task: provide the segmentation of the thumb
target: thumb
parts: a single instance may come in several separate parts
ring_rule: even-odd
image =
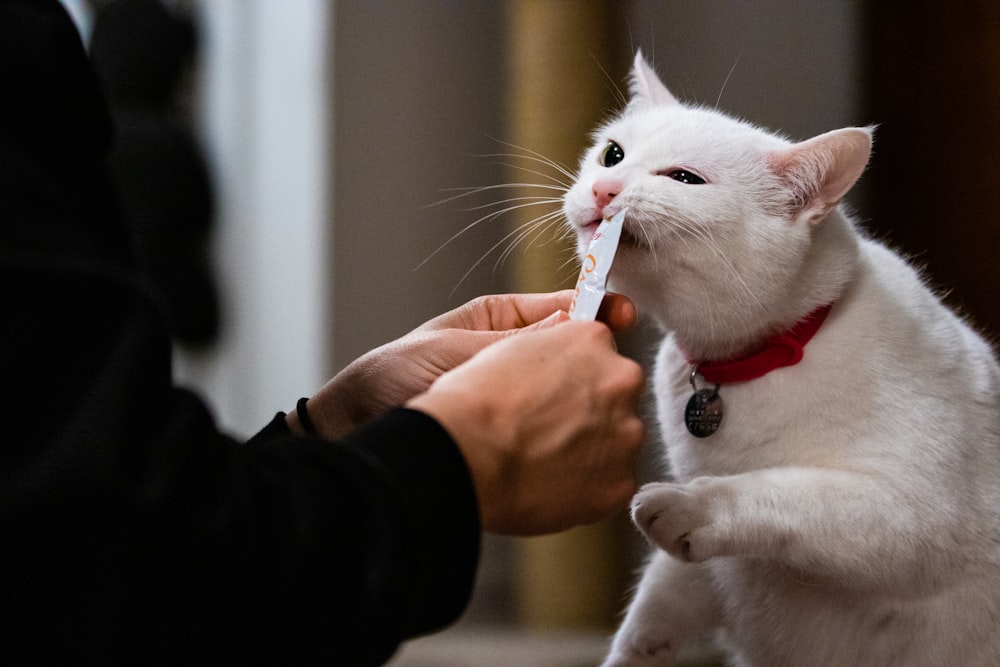
[[[508,329],[495,331],[463,330],[463,338],[466,343],[477,351],[494,343],[525,332],[538,331],[551,328],[569,320],[569,316],[566,311],[558,310],[545,318],[525,327]]]

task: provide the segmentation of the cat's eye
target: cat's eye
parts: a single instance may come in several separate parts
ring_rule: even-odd
[[[625,156],[624,151],[615,141],[609,141],[600,156],[599,163],[605,167],[611,167],[621,163]]]
[[[674,169],[664,173],[665,176],[682,183],[695,185],[707,183],[703,178],[687,170],[681,169]]]

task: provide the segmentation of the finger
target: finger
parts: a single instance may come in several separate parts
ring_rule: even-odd
[[[451,327],[485,331],[501,331],[520,328],[534,324],[548,317],[558,310],[568,310],[572,299],[572,290],[563,290],[551,293],[490,295],[479,297],[452,311],[430,321],[423,328],[442,328]]]

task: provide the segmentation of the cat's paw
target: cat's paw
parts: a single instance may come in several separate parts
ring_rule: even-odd
[[[719,495],[710,478],[700,478],[686,484],[654,483],[644,485],[632,501],[632,517],[638,528],[653,542],[676,558],[689,562],[700,562],[725,553],[727,545],[719,528],[713,521],[712,510],[715,504],[713,496]]]
[[[634,634],[624,629],[615,639],[610,652],[600,667],[668,667],[676,664],[677,657],[675,648],[669,643],[657,638],[639,633]]]

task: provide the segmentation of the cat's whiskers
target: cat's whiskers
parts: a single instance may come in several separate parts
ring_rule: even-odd
[[[622,90],[618,83],[610,74],[600,61],[592,53],[592,56],[598,67],[604,75],[608,82],[613,96],[622,108],[628,105],[628,97]]]
[[[563,223],[562,197],[570,188],[575,176],[568,168],[535,151],[497,140],[502,144],[519,152],[487,154],[479,157],[498,158],[511,161],[497,162],[501,165],[535,178],[527,181],[448,189],[456,193],[430,205],[441,205],[488,193],[507,190],[534,192],[538,194],[520,194],[469,207],[467,211],[489,211],[455,233],[416,266],[414,270],[419,269],[459,237],[481,224],[493,222],[506,215],[535,206],[554,208],[518,225],[483,253],[461,277],[452,290],[452,295],[476,268],[480,266],[491,254],[502,248],[494,265],[494,270],[503,266],[507,258],[528,239],[544,237],[556,241],[571,234]],[[548,170],[531,167],[538,164]]]
[[[723,94],[726,88],[728,83],[739,63],[740,58],[738,56],[729,72],[728,73],[720,89],[720,91],[715,104],[716,108],[719,108]]]
[[[477,211],[515,202],[521,203],[499,209],[486,214],[470,223],[451,236],[417,265],[413,270],[418,270],[445,248],[461,236],[481,223],[491,221],[515,210],[536,205],[561,204],[561,197],[524,195],[526,196],[511,197],[463,209],[467,211]],[[494,185],[452,189],[461,191],[460,193],[436,202],[430,206],[440,205],[492,190],[507,188],[538,188],[550,190],[563,191],[559,186],[533,184],[529,183],[511,183]]]
[[[567,259],[560,263],[554,272],[558,275],[567,271],[568,267],[572,267],[573,274],[576,274],[580,269],[579,259],[574,249],[567,249]]]
[[[727,276],[732,278],[742,289],[748,299],[755,304],[759,312],[766,313],[766,308],[741,275],[728,256],[718,245],[709,228],[684,219],[671,216],[667,211],[661,211],[662,220],[668,221],[678,232],[678,238],[688,241],[695,241],[701,243],[713,253],[720,261],[726,270]]]
[[[537,188],[565,192],[567,188],[561,184],[557,185],[550,185],[527,182],[514,182],[516,183],[493,184],[493,185],[450,188],[442,190],[446,192],[458,192],[458,194],[442,199],[427,205],[427,208],[441,205],[472,196],[493,190],[516,188]],[[479,210],[502,202],[492,202],[486,204],[466,209],[464,210]]]
[[[499,143],[522,152],[520,153],[510,153],[488,154],[482,157],[497,157],[521,159],[537,162],[553,169],[567,178],[571,182],[575,180],[576,176],[570,169],[538,152],[530,149],[506,142],[498,140]],[[539,174],[548,179],[558,182],[555,178],[547,174]],[[525,168],[518,165],[508,165],[520,170],[527,171]],[[568,190],[569,184],[560,182],[560,184],[565,185]]]
[[[542,215],[530,221],[519,226],[516,231],[522,232],[508,246],[499,256],[497,261],[500,266],[519,244],[523,240],[531,235],[540,236],[557,225],[560,232],[555,238],[565,238],[565,230],[562,225],[562,215],[561,211],[557,210]]]
[[[506,162],[499,162],[498,165],[509,167],[530,174],[539,176],[551,182],[564,191],[569,191],[571,184],[552,175],[541,171],[530,169],[520,165]],[[544,165],[550,166],[557,169],[568,178],[572,179],[573,176],[554,163],[550,164],[539,158],[534,158],[530,156],[525,156],[524,159],[529,159]],[[544,184],[538,183],[521,184],[527,187],[545,187]],[[491,156],[494,157],[518,157],[509,155],[498,155]]]
[[[470,274],[491,254],[506,243],[509,244],[501,253],[494,265],[494,269],[498,268],[510,254],[525,238],[529,238],[533,234],[537,235],[558,222],[561,215],[561,210],[556,210],[541,215],[519,226],[505,235],[485,252],[480,257],[461,277],[451,291],[452,296]],[[533,204],[524,204],[495,212],[481,218],[466,229],[487,219],[493,219],[511,210],[530,205],[549,202],[533,202]],[[561,203],[561,200],[556,199],[551,202]]]

